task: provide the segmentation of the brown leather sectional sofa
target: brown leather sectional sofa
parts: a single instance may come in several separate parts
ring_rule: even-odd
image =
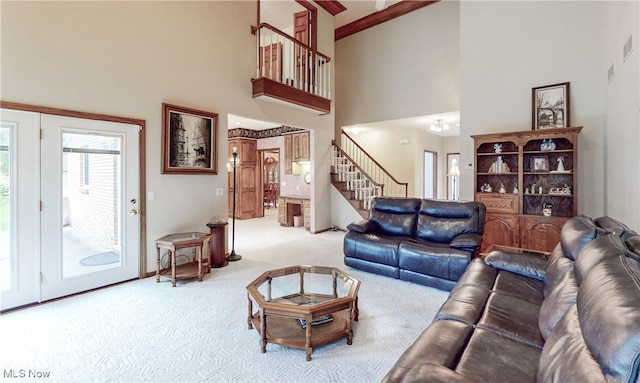
[[[621,223],[608,217],[592,218],[577,215],[563,226],[560,242],[549,257],[527,253],[521,254],[508,251],[495,251],[483,258],[474,259],[451,292],[432,323],[404,353],[384,378],[385,382],[639,382],[640,358],[640,236]]]

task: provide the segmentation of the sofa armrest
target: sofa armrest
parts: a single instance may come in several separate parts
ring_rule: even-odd
[[[413,367],[407,374],[402,381],[404,383],[417,383],[421,382],[438,383],[450,383],[454,382],[469,383],[474,381],[446,367],[431,363],[422,363]]]
[[[347,230],[353,232],[365,234],[367,233],[371,233],[376,231],[378,226],[376,222],[371,220],[361,220],[352,223],[347,226]]]
[[[547,264],[547,254],[530,251],[492,250],[484,259],[485,263],[493,268],[500,269],[543,281],[544,281]]]
[[[474,233],[464,233],[457,236],[451,241],[449,245],[454,248],[462,250],[474,251],[479,248],[482,243],[482,236],[478,234]]]

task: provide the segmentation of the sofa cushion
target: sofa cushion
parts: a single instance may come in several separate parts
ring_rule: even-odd
[[[440,365],[450,369],[454,369],[458,360],[463,352],[471,334],[474,330],[472,326],[458,321],[452,321],[443,320],[434,322],[423,331],[412,345],[407,348],[383,380],[384,383],[393,382],[400,382],[409,371],[416,365],[422,363],[432,363]]]
[[[346,257],[355,258],[391,266],[398,267],[398,247],[403,237],[397,237],[374,234],[359,234],[347,232],[343,241],[343,251]]]
[[[422,239],[436,242],[449,243],[457,236],[461,234],[468,233],[482,234],[483,232],[486,208],[484,204],[473,202],[459,202],[423,199],[421,203],[417,225],[416,236]]]
[[[469,324],[476,324],[484,311],[486,304],[491,292],[489,290],[473,285],[465,285],[453,290],[436,315],[434,320],[454,320]]]
[[[632,252],[638,256],[640,256],[640,235],[637,235],[626,239],[625,243],[626,243],[627,248]]]
[[[575,262],[575,275],[579,284],[580,284],[586,275],[598,264],[604,260],[609,258],[616,257],[621,254],[629,254],[629,253],[624,241],[618,236],[613,234],[608,234],[595,239],[587,244],[582,250],[578,258]]]
[[[398,250],[399,265],[401,269],[412,271],[445,279],[457,281],[464,272],[471,259],[471,255],[469,252],[456,249],[450,247],[446,244],[412,240],[408,240],[401,243]]]
[[[426,378],[428,378],[429,383],[472,383],[475,381],[454,371],[439,365],[431,363],[420,363],[412,368],[402,380],[403,383],[424,383]]]
[[[503,250],[492,250],[484,259],[486,264],[495,268],[505,270],[531,278],[537,279],[543,281],[547,265],[547,260],[545,257],[527,252],[516,253]]]
[[[371,220],[360,220],[349,224],[347,227],[347,231],[365,234],[368,233],[374,233],[378,231],[378,226],[376,222]]]
[[[587,348],[581,333],[576,305],[573,305],[558,323],[544,344],[540,357],[536,379],[538,383],[563,383],[568,382],[601,383],[606,381],[602,371]]]
[[[607,232],[625,239],[632,236],[636,235],[638,234],[623,223],[611,217],[607,216],[603,216],[594,219],[594,223],[601,228]]]
[[[543,289],[543,282],[535,279],[523,277],[520,275],[509,272],[508,271],[500,270],[495,280],[493,290],[495,292],[514,297],[534,304],[540,306],[544,298],[542,291]]]
[[[415,231],[418,213],[420,208],[421,200],[414,198],[402,198],[380,197],[374,199],[371,207],[369,220],[376,223],[376,230],[381,234],[385,235],[408,236],[415,236]]]
[[[543,338],[547,339],[558,322],[566,313],[569,309],[576,301],[578,289],[578,284],[572,267],[566,269],[565,273],[557,280],[553,287],[546,296],[541,306],[538,319],[540,331]],[[567,258],[563,259],[570,262]]]
[[[521,383],[534,382],[538,361],[540,354],[540,350],[505,338],[494,332],[482,329],[475,329],[455,371],[478,382],[516,382]]]
[[[574,261],[582,248],[592,240],[604,234],[605,234],[604,230],[596,226],[592,219],[583,215],[578,215],[568,220],[563,226],[561,230],[561,237],[560,242],[564,255]]]
[[[498,270],[489,266],[480,258],[474,258],[467,267],[466,270],[458,281],[452,292],[464,286],[470,285],[479,287],[488,291],[492,291],[494,284],[498,271]]]
[[[492,293],[487,301],[485,310],[482,317],[478,323],[476,328],[482,328],[496,333],[503,337],[531,347],[542,349],[544,342],[539,329],[537,317],[539,312],[540,306],[520,299],[512,296],[498,293]]]
[[[608,381],[633,382],[640,381],[640,264],[633,258],[621,254],[617,257],[606,259],[596,265],[584,278],[579,288],[577,302],[577,308],[582,335],[589,350],[602,369]]]
[[[574,262],[565,256],[559,243],[554,249],[549,257],[545,274],[543,293],[545,297],[548,297],[555,286],[563,277],[565,273],[569,271],[573,272]]]

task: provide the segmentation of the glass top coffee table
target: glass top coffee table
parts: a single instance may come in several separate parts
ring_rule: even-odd
[[[353,337],[352,320],[358,320],[358,300],[357,296],[360,282],[337,268],[320,266],[300,265],[266,271],[247,286],[248,296],[248,329],[255,327],[261,337],[261,352],[266,352],[267,342],[306,350],[306,360],[310,361],[313,348],[342,338],[347,338],[347,344],[351,346]],[[254,313],[254,302],[258,309]]]

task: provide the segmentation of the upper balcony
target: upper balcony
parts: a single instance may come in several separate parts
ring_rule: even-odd
[[[252,93],[254,98],[261,97],[268,97],[306,107],[325,114],[330,112],[331,98],[331,71],[330,58],[272,26],[266,23],[261,23],[255,29],[257,54],[256,71],[256,77],[252,79]]]

